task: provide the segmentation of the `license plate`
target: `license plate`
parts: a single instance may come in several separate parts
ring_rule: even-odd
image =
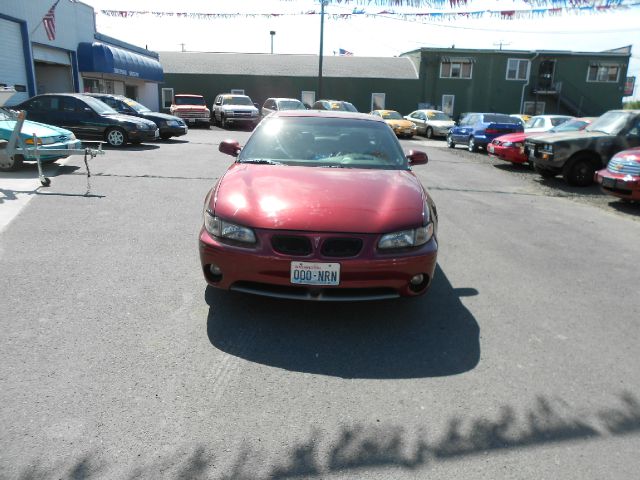
[[[195,119],[187,119],[187,122],[191,124],[191,123],[195,123]]]
[[[606,187],[615,187],[616,183],[616,180],[612,178],[604,177],[602,179],[602,185]]]
[[[490,143],[487,147],[489,153],[494,153],[494,146],[491,144]]]
[[[318,285],[339,285],[340,279],[340,263],[334,263],[300,262],[291,262],[290,278],[291,284]]]

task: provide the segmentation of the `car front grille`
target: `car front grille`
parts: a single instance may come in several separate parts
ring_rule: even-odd
[[[329,238],[322,243],[321,254],[327,257],[352,257],[358,255],[362,248],[363,243],[361,239],[355,238]]]
[[[300,256],[304,256],[308,255],[312,252],[312,248],[310,239],[304,236],[274,235],[271,240],[271,244],[274,251],[287,255]]]
[[[627,160],[623,158],[614,158],[608,163],[607,170],[612,173],[623,174],[628,174],[634,176],[640,176],[640,162],[633,160]]]
[[[234,111],[229,111],[227,112],[229,116],[240,117],[251,117],[251,111],[246,111],[232,110]]]
[[[183,118],[199,118],[205,116],[206,116],[206,112],[201,110],[181,110],[174,113],[177,116]]]

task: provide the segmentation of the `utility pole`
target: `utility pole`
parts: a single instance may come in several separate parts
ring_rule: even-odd
[[[179,43],[179,44],[181,47],[181,52],[185,52],[186,51],[185,49],[185,45],[187,44],[183,43]]]
[[[322,99],[322,83],[323,61],[323,45],[324,23],[324,8],[328,0],[321,0],[321,15],[320,38],[319,66],[318,81],[318,99]]]
[[[498,46],[499,46],[499,50],[502,50],[502,46],[504,45],[507,46],[511,44],[509,41],[508,43],[501,40],[498,42],[492,44]]]
[[[271,54],[273,54],[273,47],[274,37],[276,33],[276,31],[270,31],[271,39]]]

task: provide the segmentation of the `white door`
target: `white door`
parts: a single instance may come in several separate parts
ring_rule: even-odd
[[[443,95],[442,98],[442,111],[448,115],[453,118],[455,96],[453,95]]]
[[[27,74],[25,60],[25,55],[19,23],[0,18],[0,61],[0,83],[15,88],[19,92],[6,102],[9,106],[22,102],[30,97],[28,90]]]

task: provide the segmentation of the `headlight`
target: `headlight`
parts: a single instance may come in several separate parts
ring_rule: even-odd
[[[431,238],[433,236],[434,228],[433,222],[429,222],[427,225],[414,229],[399,231],[383,235],[378,242],[378,249],[397,249],[411,247],[416,247],[427,243]]]
[[[512,147],[515,145],[511,142],[504,142],[503,145],[505,147]]]
[[[176,127],[180,126],[181,122],[180,122],[176,120],[169,120],[165,123],[169,126]]]
[[[142,130],[143,130],[147,129],[147,125],[143,123],[138,123],[135,125],[137,129]]]
[[[252,111],[251,114],[251,116],[258,116],[258,111]]]
[[[72,141],[75,140],[76,140],[76,138],[75,134],[71,133],[68,138],[68,140]]]
[[[34,142],[33,137],[32,137],[25,139],[25,144],[30,145],[34,145]],[[38,138],[37,139],[37,143],[38,145],[42,145],[43,143],[42,139]]]
[[[255,234],[252,229],[225,221],[215,216],[207,209],[204,214],[204,226],[208,233],[215,237],[250,244],[256,243],[256,239]]]
[[[553,151],[553,145],[551,144],[543,144],[541,148],[541,150],[547,153],[552,153]]]

